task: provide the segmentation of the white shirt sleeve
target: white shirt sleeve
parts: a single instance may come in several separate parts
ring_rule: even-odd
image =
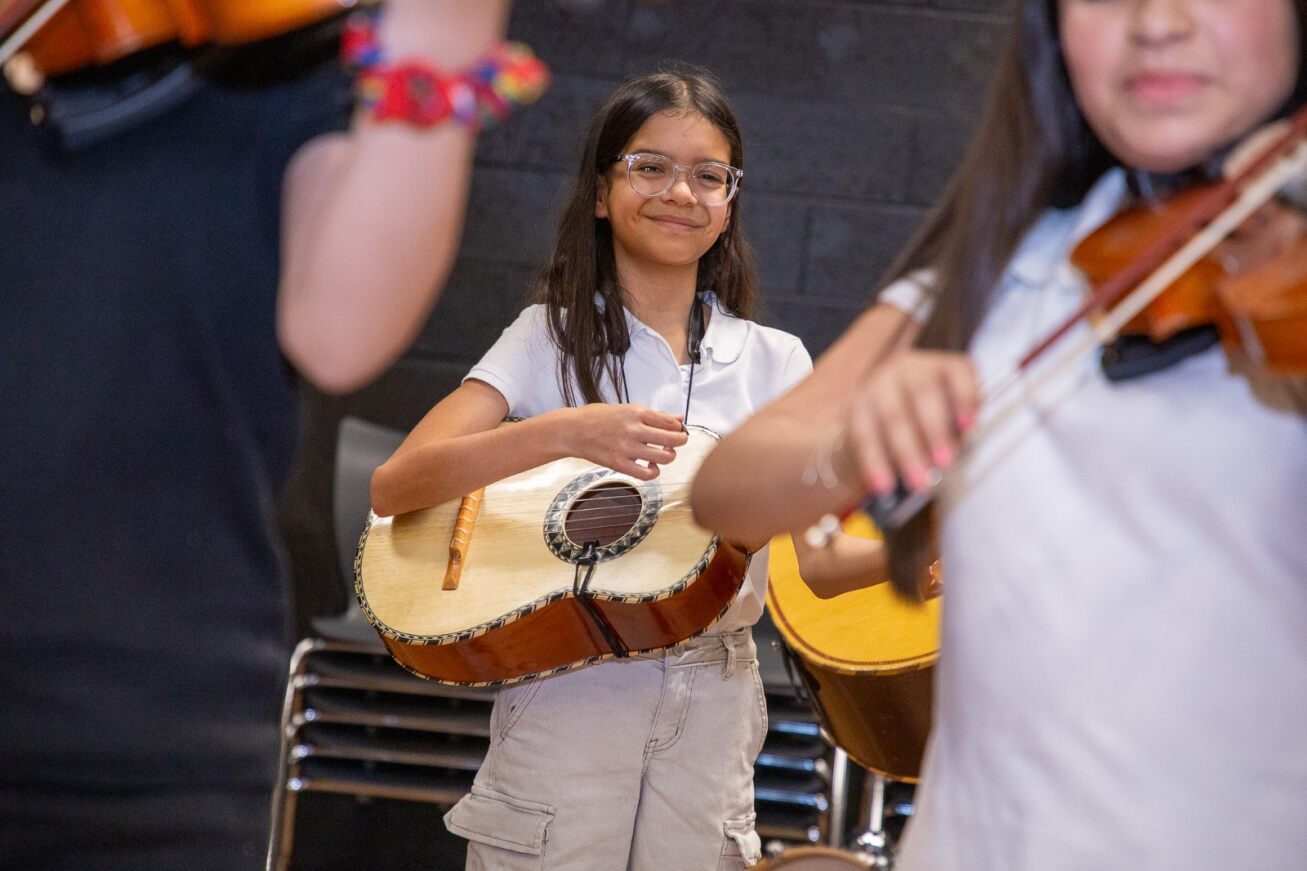
[[[464,378],[484,381],[505,397],[511,416],[530,416],[545,397],[558,393],[558,352],[549,334],[546,310],[543,305],[532,305],[524,310]]]
[[[890,304],[902,310],[919,323],[924,323],[930,316],[934,307],[934,298],[928,293],[933,281],[933,273],[926,269],[919,269],[895,281],[882,289],[876,297],[876,301]]]
[[[793,347],[784,364],[778,396],[784,393],[811,374],[813,367],[812,359],[802,342],[796,339]]]

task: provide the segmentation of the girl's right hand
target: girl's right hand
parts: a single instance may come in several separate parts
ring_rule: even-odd
[[[568,455],[582,458],[640,480],[649,480],[659,475],[659,466],[670,463],[676,458],[675,448],[685,444],[688,438],[680,416],[657,411],[640,405],[626,404],[591,403],[577,408],[565,409],[570,418],[565,424],[565,450]]]
[[[975,421],[979,398],[974,366],[965,354],[904,349],[872,371],[846,411],[844,447],[860,475],[863,488],[873,494],[891,494],[900,480],[911,490],[925,489],[931,484],[932,470],[942,470],[951,465],[959,452],[962,437]]]

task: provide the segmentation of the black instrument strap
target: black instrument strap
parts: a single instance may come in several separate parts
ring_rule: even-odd
[[[695,368],[702,360],[702,341],[706,332],[705,316],[703,306],[707,304],[696,294],[689,313],[687,324],[687,347],[690,364],[686,394],[686,402],[683,415],[683,431],[688,425],[690,404],[693,391]],[[624,358],[622,358],[620,367],[622,386],[620,401],[630,403],[631,399],[624,366]]]
[[[588,588],[598,562],[597,541],[585,542],[582,553],[576,562],[573,589],[573,594],[587,613],[615,656],[622,658],[629,658],[629,650],[621,640],[615,629],[593,603]]]

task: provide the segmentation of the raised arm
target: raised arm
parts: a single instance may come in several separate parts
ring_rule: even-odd
[[[283,262],[278,304],[278,335],[285,355],[308,380],[327,392],[345,392],[362,386],[380,374],[406,350],[422,327],[448,275],[459,245],[476,135],[450,120],[429,128],[356,118],[349,132],[319,137],[302,147],[288,169],[284,187]],[[389,59],[418,58],[443,71],[460,70],[487,53],[505,34],[510,0],[388,0],[378,39]]]
[[[847,451],[838,450],[839,445],[827,445],[830,466],[817,470],[814,465],[822,439],[831,439],[846,415],[852,398],[878,359],[911,342],[917,332],[905,313],[891,305],[879,304],[867,310],[817,362],[810,377],[727,436],[706,459],[697,476],[691,496],[697,521],[732,540],[756,547],[776,533],[803,529],[824,514],[850,505],[866,491]]]

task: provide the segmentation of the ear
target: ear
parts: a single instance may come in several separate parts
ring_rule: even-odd
[[[609,214],[606,203],[607,189],[606,179],[601,176],[596,180],[596,197],[594,217],[598,219],[609,219]]]

